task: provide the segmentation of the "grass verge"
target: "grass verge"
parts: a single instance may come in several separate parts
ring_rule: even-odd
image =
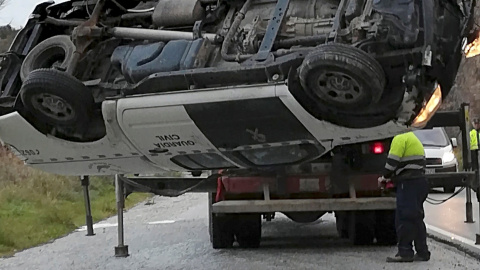
[[[17,251],[42,244],[64,235],[85,224],[85,212],[82,189],[79,178],[62,176],[45,173],[26,166],[0,146],[0,257],[11,255]],[[104,219],[116,213],[115,190],[112,177],[91,177],[90,184],[91,205],[94,222]],[[126,208],[130,207],[147,198],[148,194],[131,194],[126,201]]]

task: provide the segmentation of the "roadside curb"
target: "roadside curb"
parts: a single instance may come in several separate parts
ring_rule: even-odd
[[[473,257],[480,260],[480,245],[475,245],[475,241],[465,238],[433,226],[426,224],[427,231],[427,235],[434,240],[448,245],[454,247],[463,252],[464,252]]]

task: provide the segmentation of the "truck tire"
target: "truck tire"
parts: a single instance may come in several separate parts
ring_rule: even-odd
[[[20,74],[22,81],[25,81],[30,73],[35,70],[40,69],[56,67],[62,70],[66,69],[70,63],[76,50],[76,48],[69,35],[58,35],[47,39],[41,42],[30,51],[23,62],[21,67]]]
[[[261,214],[242,214],[236,216],[235,233],[236,239],[238,243],[241,248],[257,248],[260,246],[261,238]]]
[[[336,211],[335,213],[336,223],[336,227],[339,237],[344,238],[344,239],[349,238],[348,233],[348,227],[347,212],[341,211]]]
[[[208,195],[208,209],[209,227],[209,232],[210,242],[213,243],[213,224],[212,226],[213,220],[213,210],[212,212],[213,203],[215,202],[216,194],[217,193],[209,192]]]
[[[27,110],[32,114],[35,119],[41,123],[47,123],[56,126],[75,128],[85,128],[90,122],[94,106],[94,99],[90,89],[85,86],[82,82],[67,73],[52,69],[37,69],[30,73],[24,82],[20,91],[21,100]]]
[[[375,213],[375,235],[377,244],[382,245],[395,245],[397,242],[397,238],[395,224],[395,210],[377,210]]]
[[[386,83],[385,74],[382,67],[372,56],[358,48],[349,45],[339,44],[327,44],[319,46],[311,53],[306,56],[302,64],[299,68],[299,76],[302,87],[318,105],[319,107],[323,107],[339,113],[350,112],[358,113],[379,101],[383,94]]]
[[[212,247],[215,249],[219,249],[230,248],[233,246],[234,238],[234,231],[233,227],[235,223],[232,215],[219,215],[213,214],[212,217],[211,229],[212,233],[211,242],[212,240]]]
[[[374,235],[375,215],[373,211],[352,211],[349,213],[348,224],[348,235],[350,242],[354,245],[371,245],[374,239]]]

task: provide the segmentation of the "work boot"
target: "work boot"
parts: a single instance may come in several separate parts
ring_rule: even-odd
[[[418,253],[414,255],[414,261],[428,261],[430,260],[430,256],[428,255],[419,255]]]
[[[414,261],[414,257],[403,257],[397,254],[395,257],[387,257],[386,262],[393,262],[391,263],[399,262],[397,263],[406,262],[412,262]]]

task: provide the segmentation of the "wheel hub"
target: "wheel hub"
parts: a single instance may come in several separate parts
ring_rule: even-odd
[[[318,79],[318,91],[317,95],[322,98],[331,101],[345,103],[354,103],[361,97],[362,93],[361,88],[358,82],[347,74],[339,72],[325,72],[320,75]]]
[[[41,93],[33,96],[32,98],[33,104],[36,109],[49,116],[57,120],[65,121],[73,119],[75,115],[75,113],[71,105],[62,98],[58,96],[50,94],[45,93]]]

